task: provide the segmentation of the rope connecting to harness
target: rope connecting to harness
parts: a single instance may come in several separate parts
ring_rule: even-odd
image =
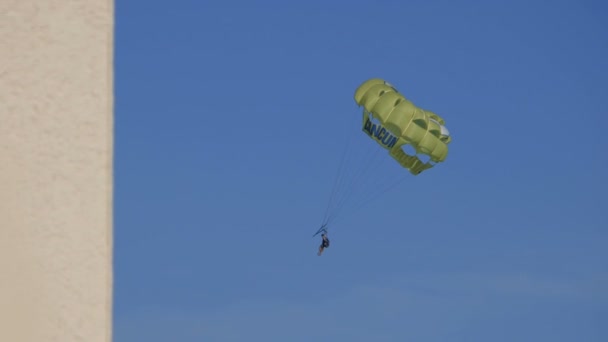
[[[323,232],[327,233],[327,229],[325,224],[321,226],[321,228],[312,236],[314,237]]]

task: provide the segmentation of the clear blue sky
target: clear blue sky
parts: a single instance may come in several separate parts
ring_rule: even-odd
[[[606,138],[608,91],[608,5],[600,1],[297,1],[146,1],[118,1],[116,5],[115,299],[114,306],[115,342],[263,341],[267,342],[330,341],[608,341],[608,145]],[[322,220],[347,135],[359,150],[371,146],[360,129],[360,111],[352,98],[357,85],[371,77],[385,78],[415,103],[444,117],[453,138],[446,162],[416,177],[385,163],[365,183],[406,175],[400,185],[358,210],[347,211],[330,229],[331,246],[320,258],[316,254],[319,238],[311,238]]]

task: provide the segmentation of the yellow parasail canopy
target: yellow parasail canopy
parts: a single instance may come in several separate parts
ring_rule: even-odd
[[[390,84],[382,79],[374,78],[366,81],[357,88],[354,97],[357,104],[363,108],[363,123],[362,130],[381,146],[387,149],[392,157],[401,165],[416,176],[423,171],[446,159],[451,138],[443,118],[430,111],[419,108],[401,94]],[[412,146],[416,153],[406,153],[403,148],[408,145]],[[425,162],[421,160],[420,155],[426,155],[429,160]]]

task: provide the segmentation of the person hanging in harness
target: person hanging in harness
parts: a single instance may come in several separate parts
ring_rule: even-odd
[[[321,256],[322,252],[323,254],[324,249],[329,247],[330,243],[329,238],[328,240],[327,233],[325,232],[323,232],[321,236],[322,236],[322,241],[320,246],[319,247],[318,256]]]

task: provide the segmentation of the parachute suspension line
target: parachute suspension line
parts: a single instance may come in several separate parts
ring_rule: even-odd
[[[322,226],[326,225],[326,221],[330,211],[332,204],[333,199],[335,196],[340,180],[341,172],[343,165],[347,148],[349,148],[347,144],[344,151],[335,176],[334,181],[325,212],[323,219],[321,223]]]
[[[324,219],[323,224],[328,224],[331,217],[343,199],[343,191],[345,182],[349,180],[350,175],[355,168],[351,164],[352,160],[351,158],[351,154],[355,148],[351,149],[352,145],[351,141],[353,138],[354,134],[349,136],[349,148],[345,152],[343,156],[343,164],[341,164],[336,190],[330,202],[330,206],[327,214]]]
[[[397,179],[372,177],[374,178],[371,179],[376,181],[365,185],[361,190],[365,192],[360,196],[354,198],[352,202],[348,207],[348,212],[356,211],[360,210],[363,205],[368,204],[379,198],[382,195],[394,188],[401,182],[406,179],[407,175],[403,175]],[[341,212],[336,211],[333,216],[329,219],[328,223],[335,223]],[[340,209],[346,208],[345,206]]]
[[[390,162],[388,157],[386,161],[378,158],[389,152],[366,140],[365,141],[366,146],[358,149],[352,141],[354,137],[361,138],[360,144],[363,144],[363,136],[360,130],[356,130],[356,134],[353,132],[348,135],[347,144],[341,157],[338,169],[331,194],[321,226],[322,227],[326,226],[334,221],[347,207],[350,208],[355,203],[363,202],[374,193],[385,188],[387,183],[395,179],[390,177],[371,177],[379,168],[388,166],[382,164]],[[367,185],[377,183],[371,188]]]
[[[353,206],[353,210],[356,211],[360,210],[365,204],[367,204],[371,203],[377,199],[391,190],[394,189],[407,178],[407,175],[402,175],[404,176],[399,177],[396,181],[392,182],[388,185],[383,187],[378,191],[377,191],[370,195],[370,197],[362,200]]]
[[[371,203],[378,199],[381,196],[385,194],[391,190],[397,188],[399,184],[403,182],[408,176],[404,174],[395,180],[389,182],[385,182],[384,186],[380,186],[380,185],[372,187],[376,189],[376,191],[373,191],[370,195],[366,196],[355,203],[354,203],[352,207],[352,211],[359,211],[363,206]],[[331,223],[335,223],[341,219],[336,216],[330,220]]]
[[[339,200],[335,208],[332,212],[326,223],[330,223],[347,207],[347,203],[358,195],[363,191],[362,186],[379,167],[379,163],[377,161],[384,151],[371,144],[367,149],[366,153],[363,153],[359,156],[357,156],[357,160],[365,163],[365,166],[359,168],[353,167],[354,172],[347,187],[345,187],[344,194]]]
[[[372,202],[399,185],[404,180],[410,175],[404,172],[402,168],[396,164],[389,158],[377,160],[389,152],[373,144],[369,144],[363,153],[356,156],[355,160],[365,163],[364,165],[357,165],[363,167],[350,167],[349,170],[354,170],[354,175],[350,178],[350,181],[343,194],[338,197],[338,202],[334,209],[333,208],[324,222],[327,225],[334,222],[345,210],[348,212],[360,210],[363,205]],[[370,177],[375,174],[381,174],[378,169],[393,169],[397,177]]]
[[[332,191],[327,207],[325,215],[322,222],[322,225],[327,225],[329,218],[335,207],[339,197],[341,189],[345,179],[345,174],[348,170],[347,166],[352,143],[352,135],[347,141],[338,169],[335,179]]]
[[[349,152],[351,148],[353,138],[353,134],[348,134],[348,136],[339,164],[334,180],[334,182],[323,219],[321,225],[322,227],[327,225],[327,221],[333,206],[333,201],[336,196],[341,184],[343,180],[343,171],[346,159]]]

